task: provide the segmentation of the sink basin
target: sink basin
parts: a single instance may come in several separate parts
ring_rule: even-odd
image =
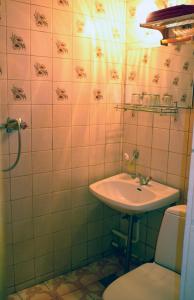
[[[130,215],[143,213],[163,207],[169,205],[178,201],[179,197],[179,190],[170,187],[159,183],[154,181],[150,181],[148,185],[139,186],[139,179],[132,179],[131,176],[125,173],[122,173],[117,175],[97,182],[90,185],[89,188],[91,193],[108,206],[116,210]]]

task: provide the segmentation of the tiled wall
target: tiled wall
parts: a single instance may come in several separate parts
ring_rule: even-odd
[[[176,45],[168,45],[168,47],[140,48],[132,49],[128,49],[127,56],[126,96],[126,103],[140,104],[147,105],[175,106],[187,108],[192,106],[192,95],[194,60],[194,48],[192,44],[180,44]]]
[[[0,78],[1,122],[5,120],[6,116],[21,117],[28,123],[28,129],[22,132],[22,154],[20,163],[15,170],[4,175],[4,187],[6,191],[4,204],[6,211],[8,267],[8,283],[10,290],[23,288],[85,263],[110,250],[111,228],[119,226],[119,215],[103,206],[88,193],[88,184],[104,177],[120,172],[122,155],[122,113],[114,109],[115,103],[123,102],[125,72],[128,68],[125,64],[125,46],[127,41],[128,49],[141,43],[134,29],[136,8],[140,1],[106,0],[102,1],[78,0],[26,0],[22,1],[0,0]],[[189,143],[191,136],[193,114],[188,111],[182,111],[176,121],[170,116],[162,117],[148,113],[124,113],[123,152],[131,153],[134,148],[140,149],[140,156],[136,170],[145,174],[150,174],[156,180],[184,189],[187,184],[188,164],[190,156]],[[144,260],[152,258],[162,212],[153,212],[141,220],[140,242],[134,245],[135,254]],[[15,159],[17,148],[16,134],[12,134],[8,139],[6,134],[2,134],[1,139],[3,154],[1,158],[4,167]],[[157,0],[158,7],[163,7],[168,1]],[[127,23],[124,22],[127,11]]]
[[[176,121],[173,117],[145,112],[135,112],[134,116],[130,111],[124,113],[124,130],[123,153],[127,152],[131,156],[134,149],[138,149],[140,153],[140,156],[135,166],[129,168],[125,161],[123,162],[124,170],[128,170],[150,176],[155,180],[173,187],[179,188],[181,192],[181,202],[187,202],[187,196],[188,182],[191,148],[191,143],[194,111],[186,110],[180,110]],[[159,227],[162,216],[161,210],[145,215],[141,221],[140,240],[138,244],[134,245],[136,253],[134,253],[144,260],[148,260],[153,257]]]
[[[181,193],[181,197],[180,201],[186,203],[187,199],[188,180],[191,150],[191,142],[193,126],[193,119],[194,113],[192,109],[180,109],[176,119],[172,116],[161,116],[155,113],[141,112],[134,112],[128,111],[124,113],[123,153],[127,152],[131,158],[134,149],[139,149],[140,155],[136,165],[129,166],[126,162],[123,162],[123,169],[131,172],[135,172],[150,176],[157,181],[180,189]],[[194,48],[192,44],[188,45],[182,45],[178,44],[174,46],[148,48],[144,48],[150,33],[142,30],[142,34],[137,34],[141,29],[137,28],[136,17],[136,11],[141,1],[128,1],[127,10],[127,43],[128,51],[127,58],[126,85],[125,98],[128,103],[133,102],[132,93],[138,93],[155,94],[160,95],[161,104],[164,105],[164,95],[173,95],[172,102],[177,101],[179,106],[184,107],[188,106],[192,103],[193,55]],[[153,257],[159,228],[162,217],[162,211],[156,211],[143,216],[140,222],[140,241],[134,245],[134,255],[138,256],[141,260],[148,260]],[[155,1],[156,5],[161,8],[168,4],[168,1]],[[194,1],[184,1],[185,4],[194,4]],[[147,100],[145,96],[143,101]]]
[[[22,153],[20,162],[14,170],[4,175],[4,185],[6,192],[4,204],[6,208],[8,269],[8,282],[9,290],[20,289],[84,264],[109,251],[111,238],[110,231],[113,226],[119,227],[119,215],[102,205],[88,193],[88,184],[102,178],[119,172],[121,168],[121,113],[115,111],[114,106],[122,101],[123,85],[123,64],[125,43],[125,8],[124,1],[105,1],[55,0],[26,0],[20,1],[0,0],[0,76],[1,122],[4,122],[7,116],[15,118],[20,117],[28,123],[28,128],[22,132]],[[17,147],[17,134],[11,134],[8,139],[7,134],[2,133],[1,140],[3,154],[1,158],[4,167],[13,162],[16,157]]]
[[[182,199],[186,200],[185,190],[187,190],[188,167],[190,159],[191,145],[192,115],[192,110],[181,108],[176,116],[162,116],[158,114],[143,112],[130,112],[124,113],[124,147],[123,151],[131,153],[136,147],[140,152],[140,156],[137,162],[137,171],[147,174],[160,181],[181,189],[183,193]],[[166,100],[166,96],[173,106],[175,101],[179,107],[192,107],[193,77],[193,62],[194,50],[193,45],[168,46],[164,47],[148,49],[128,50],[126,91],[125,95],[127,104],[134,101],[133,96],[138,97],[141,102],[145,105],[152,100],[153,96],[158,95],[159,99],[161,105],[167,105]]]

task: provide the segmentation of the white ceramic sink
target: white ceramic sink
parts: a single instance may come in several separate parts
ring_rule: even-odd
[[[94,195],[108,206],[123,213],[132,214],[137,214],[142,213],[153,210],[169,205],[178,201],[179,197],[179,190],[170,187],[159,183],[154,181],[150,181],[148,185],[139,186],[139,179],[132,179],[130,175],[122,173],[115,176],[99,181],[95,183],[91,184],[89,188],[92,194]]]

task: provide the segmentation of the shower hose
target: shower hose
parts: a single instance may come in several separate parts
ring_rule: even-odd
[[[19,118],[18,120],[16,119],[12,119],[8,118],[6,123],[0,125],[0,129],[5,129],[7,133],[12,133],[13,131],[17,131],[18,139],[18,146],[17,155],[15,160],[12,165],[11,165],[7,168],[1,170],[2,172],[6,172],[10,171],[15,168],[18,163],[20,159],[21,153],[21,129],[25,129],[27,126],[28,125]]]

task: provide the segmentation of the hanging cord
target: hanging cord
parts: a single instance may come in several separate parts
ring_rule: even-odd
[[[1,170],[2,172],[6,172],[10,171],[15,168],[19,161],[21,156],[21,128],[24,129],[27,127],[26,123],[24,122],[19,118],[18,120],[16,119],[9,119],[8,117],[7,122],[7,123],[0,126],[1,129],[6,129],[6,132],[9,133],[14,132],[12,131],[16,130],[18,134],[18,147],[17,156],[15,161],[12,165],[7,168]]]

